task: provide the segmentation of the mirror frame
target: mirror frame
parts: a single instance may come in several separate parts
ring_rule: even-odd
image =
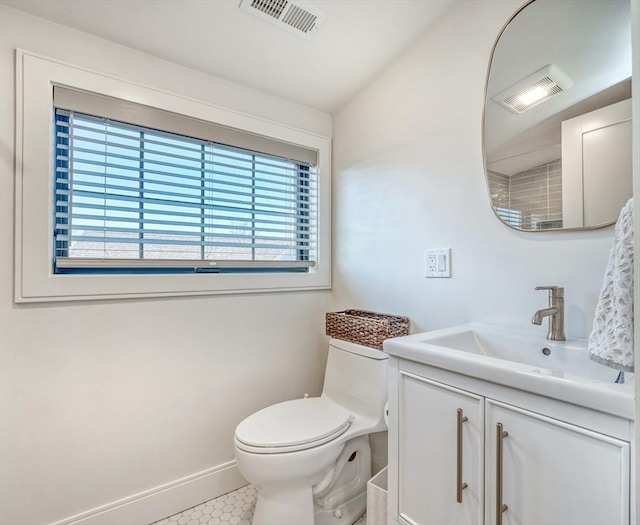
[[[491,198],[491,191],[489,186],[489,182],[486,153],[486,143],[485,139],[486,129],[485,123],[486,119],[487,101],[490,75],[496,48],[504,32],[511,22],[526,8],[537,0],[529,0],[515,11],[503,25],[496,38],[490,53],[485,83],[482,116],[482,129],[481,138],[482,156],[485,184],[490,207],[494,215],[499,222],[510,229],[518,232],[534,234],[556,232],[570,232],[595,230],[609,227],[616,224],[618,217],[616,217],[609,222],[593,226],[582,226],[562,228],[532,229],[525,229],[514,226],[505,222],[498,214]]]

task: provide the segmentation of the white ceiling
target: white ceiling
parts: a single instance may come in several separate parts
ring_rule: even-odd
[[[127,46],[167,60],[330,113],[335,112],[458,0],[313,0],[306,3],[328,13],[327,17],[309,42],[239,9],[240,0],[0,0],[4,4],[50,20]]]

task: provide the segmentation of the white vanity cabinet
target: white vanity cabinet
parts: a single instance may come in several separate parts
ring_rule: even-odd
[[[540,403],[530,394],[392,357],[390,370],[389,481],[389,522],[411,525],[495,525],[630,525],[630,444],[625,433],[629,431],[629,422],[617,418],[613,437],[605,432],[611,415],[601,414],[605,421],[599,421],[597,411],[579,412],[578,423],[559,420],[559,416],[568,413],[566,405],[547,399]],[[541,412],[549,402],[551,417]],[[585,421],[595,421],[594,429],[586,428]],[[498,505],[508,507],[498,516]]]

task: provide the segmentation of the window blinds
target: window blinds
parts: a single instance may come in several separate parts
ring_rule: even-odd
[[[279,270],[304,271],[315,263],[317,247],[316,168],[311,162],[290,159],[231,145],[178,134],[62,108],[55,108],[55,267],[58,272],[109,269],[136,271],[171,269],[182,271],[224,271]]]
[[[54,86],[54,106],[59,109],[65,109],[89,115],[98,115],[111,120],[133,124],[152,129],[200,139],[220,144],[225,144],[248,150],[298,161],[304,164],[317,165],[318,151],[301,146],[280,141],[272,138],[171,112],[102,95],[80,91],[59,86]]]

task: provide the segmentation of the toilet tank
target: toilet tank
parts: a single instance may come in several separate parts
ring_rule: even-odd
[[[322,395],[328,397],[348,409],[354,414],[373,419],[377,421],[383,421],[384,407],[388,399],[387,372],[388,355],[380,350],[336,339],[330,339],[329,351]]]

